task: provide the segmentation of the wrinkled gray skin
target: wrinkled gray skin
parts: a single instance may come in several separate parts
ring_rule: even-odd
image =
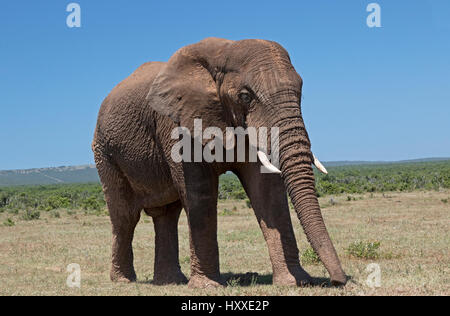
[[[273,283],[283,285],[301,285],[311,283],[311,277],[300,267],[298,250],[289,213],[286,191],[289,195],[309,241],[329,272],[333,285],[346,284],[346,278],[324,223],[316,195],[309,138],[302,118],[300,104],[302,80],[293,67],[286,51],[278,43],[261,40],[232,41],[214,38],[210,38],[178,50],[167,63],[154,62],[146,63],[113,89],[101,106],[93,144],[93,150],[111,219],[113,237],[111,279],[115,281],[134,281],[136,277],[133,265],[132,241],[135,227],[143,210],[153,218],[156,235],[154,284],[182,283],[187,281],[179,267],[177,225],[181,209],[185,209],[190,230],[191,266],[190,287],[220,286],[223,282],[220,276],[217,237],[217,199],[219,174],[232,170],[240,179],[249,197],[268,247],[273,270]],[[204,128],[211,126],[224,127],[253,126],[280,127],[280,174],[261,174],[259,162],[225,163],[175,163],[171,158],[171,148],[178,140],[171,140],[171,130],[178,126],[186,126],[192,131],[194,118],[202,118]]]

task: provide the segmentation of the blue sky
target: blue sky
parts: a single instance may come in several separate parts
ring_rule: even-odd
[[[276,40],[288,50],[295,67],[304,79],[303,113],[315,153],[322,160],[396,160],[429,157],[450,157],[450,0],[411,1],[377,1],[381,7],[381,28],[368,28],[366,6],[373,1],[336,1],[326,0],[304,1],[123,1],[79,0],[82,28],[67,28],[65,7],[72,1],[57,0],[35,1],[2,1],[0,12],[0,85],[1,89],[0,112],[0,170],[93,163],[90,146],[100,104],[112,88],[142,63],[153,60],[166,61],[178,48],[210,36],[232,39],[257,38]]]

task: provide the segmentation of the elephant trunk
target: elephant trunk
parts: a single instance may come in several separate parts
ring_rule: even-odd
[[[274,125],[279,127],[279,139],[280,167],[287,191],[291,199],[298,217],[304,230],[308,240],[328,271],[333,285],[344,285],[346,282],[346,276],[342,268],[336,252],[328,233],[322,216],[316,193],[314,175],[312,167],[313,160],[313,156],[310,149],[310,141],[303,122],[300,108],[297,101],[283,102],[282,108],[277,117],[278,122]]]

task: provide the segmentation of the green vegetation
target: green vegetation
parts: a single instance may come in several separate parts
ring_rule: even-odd
[[[318,196],[323,196],[341,194],[355,194],[380,192],[409,192],[417,190],[437,190],[450,188],[450,161],[432,161],[428,162],[399,163],[372,165],[367,164],[363,165],[340,166],[327,168],[330,174],[326,175],[316,172],[316,187]],[[252,207],[237,177],[231,173],[221,176],[219,187],[219,199],[223,200],[232,199],[245,199],[248,207]],[[346,201],[356,201],[355,197],[348,195]],[[335,205],[336,201],[331,197],[329,205]]]
[[[329,175],[316,174],[316,186],[319,196],[332,194],[376,192],[403,191],[426,190],[433,190],[446,189],[450,188],[450,161],[441,161],[437,162],[400,163],[373,165],[361,165],[334,167],[328,168]]]
[[[351,243],[349,247],[345,249],[348,255],[354,257],[364,259],[376,259],[380,258],[380,254],[378,252],[379,247],[380,249],[381,244],[382,243],[378,241],[374,242],[367,242],[360,241],[356,242]]]
[[[250,295],[446,295],[450,295],[447,277],[450,273],[449,234],[450,189],[357,194],[351,193],[318,197],[327,227],[349,281],[346,287],[329,287],[329,275],[310,246],[293,209],[291,209],[292,222],[303,268],[314,278],[315,286],[300,288],[272,285],[272,269],[267,246],[252,209],[248,208],[247,199],[218,201],[219,219],[217,236],[220,252],[221,270],[228,287],[192,290],[185,285],[156,286],[152,284],[155,246],[153,221],[144,215],[136,229],[134,243],[134,261],[138,283],[110,283],[108,274],[111,252],[111,224],[107,214],[100,185],[95,183],[80,185],[56,185],[0,188],[0,273],[2,280],[0,295]],[[189,227],[185,212],[182,212],[178,226],[180,267],[187,277],[190,273],[190,256]],[[71,262],[79,263],[83,272],[81,289],[67,287],[67,265]],[[382,270],[382,287],[373,289],[368,287],[366,281],[370,273],[366,270],[368,263],[379,263]],[[233,187],[239,192],[241,188],[234,175],[227,175]],[[47,211],[50,206],[58,208]]]
[[[311,248],[307,248],[302,254],[301,257],[301,263],[304,265],[308,265],[321,263],[319,257],[315,251]]]
[[[450,188],[450,161],[426,162],[371,165],[361,165],[329,167],[329,175],[316,174],[316,186],[318,196],[323,196],[341,194],[353,194],[396,191],[437,190]],[[104,214],[105,202],[100,183],[89,183],[87,184],[63,184],[5,187],[0,187],[0,213],[5,212],[13,214],[25,213],[24,218],[29,219],[35,219],[40,217],[32,212],[41,211],[47,212],[63,209],[70,214],[72,210],[82,210],[98,215]],[[252,207],[244,190],[237,177],[230,173],[221,176],[219,186],[219,200],[243,200],[248,208]],[[329,197],[329,206],[337,205],[335,198]],[[233,210],[223,210],[223,215],[229,215],[237,213]],[[347,201],[356,201],[355,196],[347,195]],[[448,203],[448,199],[442,199],[442,203]],[[57,213],[52,213],[52,216],[58,217]]]
[[[105,202],[100,184],[96,183],[90,184],[70,184],[50,185],[28,186],[6,187],[0,188],[0,213],[6,211],[11,214],[17,214],[24,211],[23,218],[28,220],[39,219],[39,211],[43,211],[48,212],[59,209],[73,210],[80,209],[88,211],[98,211],[105,208]],[[53,216],[58,217],[57,213],[53,212]]]
[[[3,222],[4,226],[10,227],[15,226],[15,222],[10,218],[8,218]]]
[[[446,161],[437,161],[406,163],[374,164],[328,167],[329,174],[326,175],[316,172],[316,187],[318,196],[323,196],[341,194],[355,194],[381,192],[409,192],[417,190],[437,190],[450,188],[450,160]],[[221,177],[219,188],[219,199],[246,199],[246,195],[237,177],[232,174],[226,174]],[[348,195],[347,201],[356,201],[355,197]],[[331,198],[330,205],[336,205],[335,200]],[[250,201],[246,204],[250,207]]]
[[[185,285],[156,286],[151,283],[154,275],[155,232],[152,220],[144,214],[136,228],[133,245],[135,266],[138,283],[109,282],[109,271],[111,248],[111,224],[108,216],[96,216],[96,211],[72,210],[65,209],[40,212],[39,220],[25,221],[21,219],[24,209],[17,215],[12,215],[6,210],[0,214],[0,273],[1,277],[0,296],[23,295],[136,295],[183,295],[281,296],[300,295],[310,296],[327,295],[335,296],[352,295],[436,295],[449,296],[450,255],[448,248],[450,241],[450,223],[448,219],[450,204],[441,201],[450,198],[450,189],[435,191],[417,191],[385,194],[394,198],[389,200],[380,193],[366,194],[364,199],[353,193],[357,200],[347,201],[347,194],[335,197],[338,203],[322,210],[330,235],[349,281],[345,287],[330,287],[329,274],[310,247],[299,221],[295,219],[295,212],[291,210],[292,222],[303,268],[313,277],[315,285],[306,287],[278,286],[272,284],[272,267],[266,243],[253,211],[247,207],[244,200],[220,200],[217,207],[221,211],[227,208],[234,216],[220,216],[217,236],[219,247],[221,272],[228,286],[223,288],[192,289]],[[191,272],[189,230],[186,214],[182,212],[178,226],[180,267],[188,278]],[[72,262],[79,263],[82,269],[82,288],[68,288],[66,282],[68,276],[67,265]],[[380,288],[369,288],[366,281],[373,271],[366,270],[372,262],[380,265],[382,275]],[[329,202],[330,196],[318,198],[321,205]],[[378,248],[368,245],[374,241],[382,242]],[[348,247],[356,254],[349,256]],[[364,259],[375,256],[379,259]],[[237,211],[232,211],[236,205]]]
[[[40,218],[40,212],[35,210],[26,210],[24,214],[22,215],[22,219],[26,221],[37,220]]]
[[[227,200],[229,199],[238,200],[246,199],[247,196],[240,182],[237,177],[233,174],[225,174],[220,177],[219,190],[219,200]]]
[[[233,212],[226,208],[224,208],[223,211],[219,212],[219,216],[229,216],[233,215]]]

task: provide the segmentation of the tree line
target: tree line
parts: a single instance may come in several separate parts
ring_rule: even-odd
[[[418,163],[342,166],[328,168],[329,174],[325,175],[316,173],[316,187],[318,196],[342,194],[353,194],[371,192],[409,191],[420,190],[437,190],[450,188],[450,161],[443,161],[439,162],[424,162]],[[88,183],[86,184],[67,184],[0,187],[0,212],[7,210],[11,211],[31,210],[48,211],[59,209],[94,211],[102,211],[105,207],[105,201],[100,183]],[[221,176],[219,184],[219,200],[246,200],[247,196],[237,177],[233,174],[226,174]]]

